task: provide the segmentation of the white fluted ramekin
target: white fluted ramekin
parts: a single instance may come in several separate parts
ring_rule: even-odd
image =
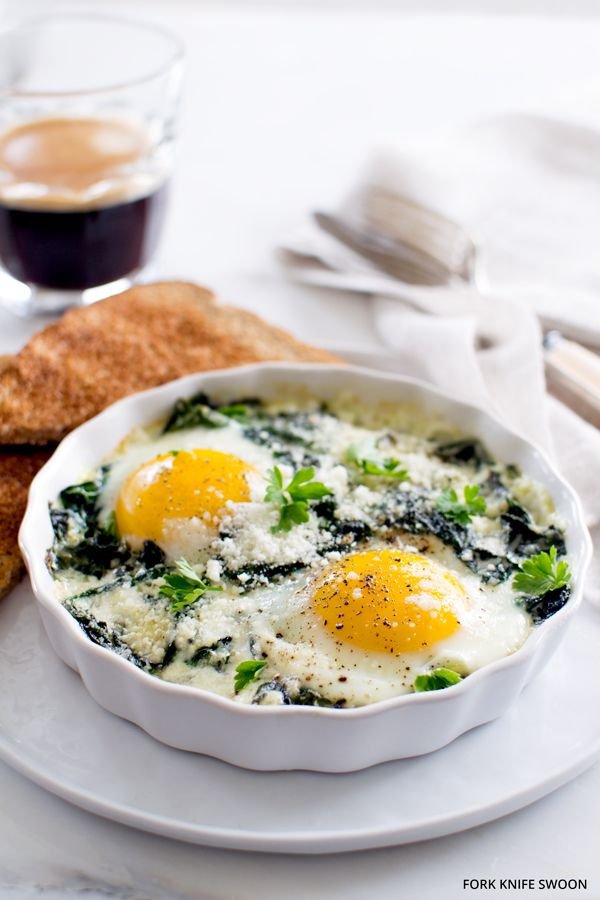
[[[47,634],[57,654],[80,675],[93,698],[108,711],[133,722],[160,741],[180,749],[207,754],[240,766],[258,770],[302,769],[326,772],[348,772],[390,760],[428,753],[442,747],[466,731],[502,715],[518,697],[525,685],[549,661],[581,599],[584,577],[591,555],[591,544],[577,497],[543,452],[510,431],[485,412],[456,401],[418,381],[350,366],[264,364],[190,376],[121,400],[70,434],[34,479],[19,539]],[[555,615],[537,627],[518,651],[477,671],[449,690],[404,695],[363,707],[344,710],[312,707],[244,705],[200,689],[169,683],[149,675],[111,651],[92,643],[55,596],[55,585],[44,560],[53,538],[47,506],[63,488],[99,464],[133,427],[167,416],[176,400],[202,390],[223,401],[242,396],[274,398],[286,388],[299,386],[323,400],[348,390],[370,406],[380,401],[415,404],[432,413],[440,413],[457,424],[463,432],[480,438],[499,461],[517,464],[525,473],[548,488],[566,525],[567,547],[573,574],[573,593],[567,604]]]

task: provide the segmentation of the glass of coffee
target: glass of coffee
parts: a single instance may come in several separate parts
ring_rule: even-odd
[[[152,25],[96,14],[42,15],[0,35],[0,302],[25,315],[54,311],[105,297],[124,289],[142,274],[155,249],[163,219],[172,158],[183,61],[182,45],[176,37]]]

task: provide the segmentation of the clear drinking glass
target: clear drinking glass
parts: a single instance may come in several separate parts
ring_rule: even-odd
[[[164,215],[168,181],[171,170],[184,53],[179,39],[156,26],[109,16],[77,13],[37,17],[0,34],[0,302],[25,315],[49,312],[92,301],[124,289],[143,272],[154,251]]]

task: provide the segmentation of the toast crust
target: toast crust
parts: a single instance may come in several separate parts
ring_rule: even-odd
[[[251,312],[221,304],[209,290],[187,282],[164,282],[136,287],[90,306],[69,311],[58,321],[35,335],[23,349],[0,367],[0,444],[43,444],[54,442],[119,398],[193,372],[224,368],[260,361],[342,362],[331,354],[301,343],[286,332],[268,324]]]
[[[18,583],[25,571],[18,547],[17,538],[20,525],[26,506],[29,485],[34,476],[51,454],[51,448],[41,449],[24,448],[19,451],[12,448],[0,448],[0,599]]]
[[[33,337],[15,357],[0,357],[0,444],[14,446],[0,448],[0,598],[15,586],[25,572],[16,540],[26,505],[29,484],[52,450],[27,446],[52,444],[119,398],[190,373],[263,361],[342,362],[332,355],[302,343],[284,331],[266,323],[253,313],[221,304],[210,290],[185,282],[168,282],[136,287],[88,307],[74,309]]]

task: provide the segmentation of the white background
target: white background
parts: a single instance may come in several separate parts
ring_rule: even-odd
[[[169,222],[156,267],[160,275],[187,277],[207,283],[229,299],[253,308],[304,337],[318,341],[357,340],[374,342],[367,301],[289,286],[274,260],[273,247],[316,205],[330,204],[352,180],[374,145],[402,144],[403,138],[506,110],[526,109],[600,122],[600,4],[582,0],[570,2],[416,2],[290,2],[123,2],[101,6],[166,21],[187,40],[189,58],[179,166]],[[463,877],[528,877],[573,876],[590,880],[586,897],[600,898],[598,819],[600,812],[600,770],[597,766],[568,786],[526,810],[471,832],[409,847],[337,857],[311,858],[266,857],[193,847],[137,833],[71,808],[0,765],[0,891],[3,896],[166,898],[337,898],[404,897],[414,900],[484,896],[462,891]],[[26,323],[0,315],[0,352],[16,349],[37,323]],[[54,4],[12,2],[5,10],[12,17],[27,7],[45,8]]]

